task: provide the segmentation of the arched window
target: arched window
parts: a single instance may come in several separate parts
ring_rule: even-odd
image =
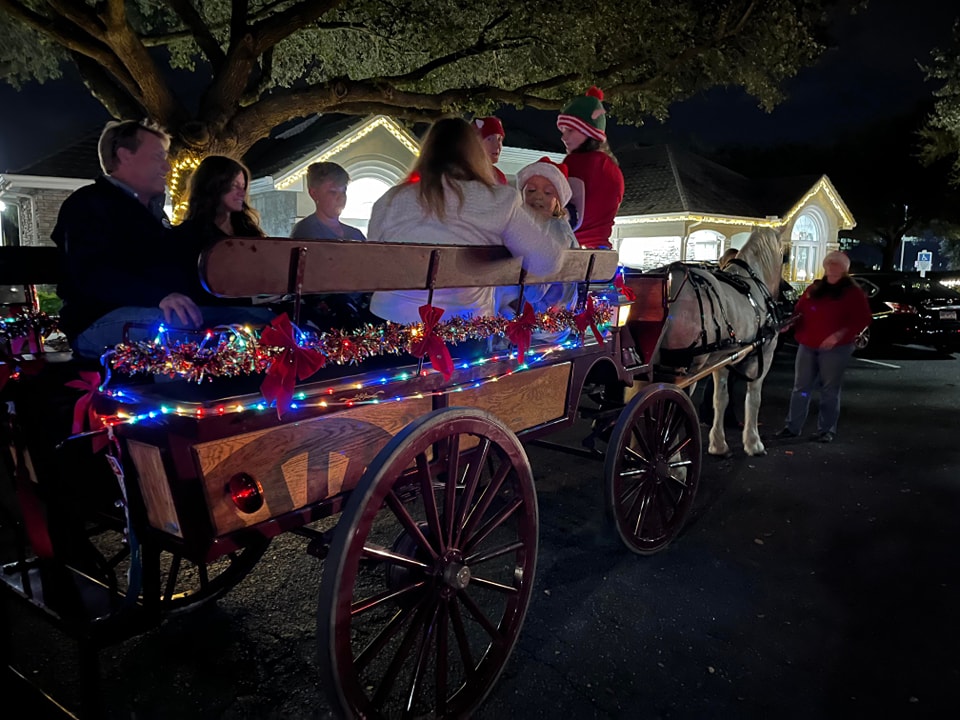
[[[722,250],[724,236],[712,230],[698,230],[689,235],[687,243],[687,261],[696,262],[710,262],[718,260]]]
[[[810,208],[798,217],[791,230],[791,245],[790,280],[799,283],[810,283],[816,278],[820,264],[822,249],[826,234],[824,220],[819,213]]]
[[[351,182],[347,189],[347,203],[341,215],[341,222],[359,228],[366,234],[369,220],[373,205],[392,185],[377,177],[363,177]]]

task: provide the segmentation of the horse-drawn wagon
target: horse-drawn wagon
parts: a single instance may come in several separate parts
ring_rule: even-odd
[[[511,654],[529,605],[536,566],[539,522],[533,474],[523,447],[585,417],[594,424],[588,448],[567,448],[604,459],[604,500],[613,525],[629,550],[645,555],[663,549],[679,533],[696,493],[701,463],[700,425],[685,387],[754,348],[739,348],[704,369],[683,375],[658,365],[671,296],[670,273],[638,275],[621,283],[613,251],[568,250],[556,276],[530,278],[503,248],[254,239],[224,239],[206,252],[200,266],[207,288],[224,298],[292,293],[297,309],[303,296],[319,293],[521,285],[548,281],[578,283],[581,297],[576,310],[441,323],[427,311],[417,326],[382,325],[306,336],[284,316],[260,333],[246,328],[218,328],[193,341],[124,343],[104,359],[113,379],[65,358],[7,350],[5,439],[11,450],[7,467],[20,504],[0,520],[17,535],[15,556],[2,566],[2,589],[71,631],[90,652],[85,669],[95,668],[96,649],[156,626],[170,614],[214,600],[244,578],[279,533],[302,534],[308,551],[325,559],[317,617],[319,665],[332,706],[348,717],[468,716],[489,693]],[[489,341],[509,338],[478,356],[459,353],[466,340]],[[90,675],[85,711],[94,713],[98,701]],[[538,331],[550,331],[550,341],[537,343]],[[173,382],[153,382],[153,376],[173,375]]]

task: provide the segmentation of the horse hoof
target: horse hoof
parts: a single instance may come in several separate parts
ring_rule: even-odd
[[[715,457],[726,458],[732,457],[733,453],[729,448],[724,448],[726,449],[720,450],[708,449],[708,454]]]

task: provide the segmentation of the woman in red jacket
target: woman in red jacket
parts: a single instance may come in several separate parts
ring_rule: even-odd
[[[602,91],[592,86],[584,95],[573,99],[558,116],[557,125],[567,152],[564,162],[567,166],[570,178],[579,178],[585,186],[585,199],[582,219],[575,233],[581,248],[611,248],[610,238],[616,215],[624,195],[624,177],[606,141],[606,119]]]
[[[866,295],[849,275],[850,259],[843,253],[834,251],[827,254],[823,261],[824,277],[815,281],[803,294],[794,309],[800,317],[795,327],[795,337],[799,345],[795,363],[795,378],[785,427],[775,435],[782,438],[799,436],[807,416],[811,393],[820,388],[817,432],[810,438],[827,444],[835,439],[839,414],[842,375],[853,353],[855,337],[872,321],[871,313]]]

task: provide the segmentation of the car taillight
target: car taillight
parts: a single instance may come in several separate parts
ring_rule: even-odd
[[[262,488],[259,482],[251,476],[245,473],[238,473],[229,480],[227,489],[231,499],[240,511],[248,514],[253,513],[260,509],[264,503]]]
[[[918,309],[912,305],[904,303],[890,302],[889,301],[884,303],[895,313],[906,314],[918,314]]]

